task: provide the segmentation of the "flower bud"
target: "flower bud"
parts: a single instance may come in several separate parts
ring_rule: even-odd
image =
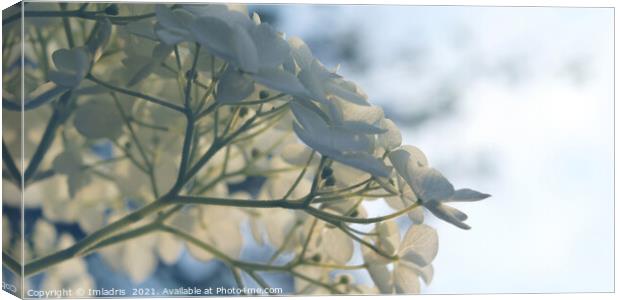
[[[328,177],[332,176],[333,172],[333,169],[331,167],[327,166],[325,167],[324,167],[321,173],[321,178],[324,179],[328,178]]]
[[[336,182],[334,177],[332,176],[328,177],[325,181],[325,185],[328,186],[334,186]]]
[[[241,107],[239,111],[239,116],[242,118],[246,116],[248,112],[248,109],[245,107]]]
[[[350,274],[343,274],[339,276],[337,280],[338,283],[346,285],[352,282],[352,278]]]
[[[196,80],[198,75],[197,72],[192,72],[192,70],[188,70],[185,75],[188,80]]]

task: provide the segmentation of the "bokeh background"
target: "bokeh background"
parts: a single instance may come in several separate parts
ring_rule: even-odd
[[[436,274],[433,283],[423,291],[430,293],[599,292],[614,290],[613,228],[614,220],[613,153],[613,8],[433,6],[339,6],[295,5],[295,6],[251,6],[283,32],[301,37],[327,66],[341,65],[341,73],[364,87],[372,102],[383,107],[387,116],[393,119],[403,131],[404,142],[421,147],[433,164],[458,187],[470,187],[492,194],[492,199],[460,206],[470,217],[471,231],[463,231],[430,216],[426,219],[439,231],[440,251],[434,263]]]
[[[426,6],[251,5],[248,10],[258,12],[263,20],[291,36],[298,36],[305,40],[318,58],[331,68],[341,64],[340,73],[359,84],[367,93],[372,103],[382,106],[387,116],[395,121],[402,130],[405,143],[417,146],[427,154],[431,164],[440,170],[458,187],[469,187],[494,195],[483,202],[457,205],[470,216],[471,231],[464,231],[428,215],[426,220],[439,231],[440,251],[434,262],[435,278],[430,286],[423,288],[424,293],[486,293],[613,292],[614,269],[613,110],[613,8]],[[185,252],[176,266],[160,264],[156,273],[139,287],[235,286],[229,269],[219,262],[201,263]],[[131,283],[126,274],[115,273],[96,255],[87,256],[88,267],[99,288],[129,288]],[[270,256],[271,249],[249,244],[241,258],[263,260]],[[294,291],[292,278],[278,275],[266,278],[274,286],[283,287],[286,294]],[[371,215],[381,215],[389,210],[377,201],[368,206]],[[60,228],[79,238],[82,234],[77,227]],[[31,223],[40,216],[40,210],[26,211]],[[370,283],[370,277],[361,270],[356,280]]]

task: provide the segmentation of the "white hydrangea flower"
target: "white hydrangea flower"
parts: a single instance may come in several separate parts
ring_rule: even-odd
[[[419,293],[420,289],[418,276],[422,278],[428,285],[432,278],[433,271],[431,263],[438,251],[438,240],[436,231],[432,228],[424,224],[411,226],[399,244],[400,236],[397,226],[388,224],[384,225],[378,225],[377,232],[379,234],[377,245],[383,249],[388,251],[391,249],[397,250],[398,260],[394,261],[392,272],[388,269],[387,265],[391,262],[365,246],[362,250],[367,269],[371,277],[377,286],[381,293]]]
[[[337,126],[332,126],[315,111],[303,105],[292,102],[291,107],[298,123],[293,125],[295,131],[301,140],[309,146],[324,155],[343,163],[365,171],[380,177],[386,177],[390,175],[390,170],[383,161],[373,156],[374,144],[373,140],[369,137],[363,134],[357,134],[345,128]]]
[[[422,152],[414,146],[404,146],[390,153],[390,159],[399,174],[409,186],[421,203],[425,207],[437,217],[458,227],[464,229],[471,229],[468,225],[463,222],[467,219],[467,215],[456,209],[446,205],[443,203],[450,202],[465,202],[478,201],[490,197],[490,195],[469,189],[462,189],[456,190],[450,182],[437,170],[428,166],[428,161]]]

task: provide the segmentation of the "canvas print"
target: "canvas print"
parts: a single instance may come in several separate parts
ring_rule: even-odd
[[[354,5],[103,2],[21,2],[3,11],[2,63],[3,173],[2,262],[3,290],[20,298],[179,297],[282,295],[568,292],[613,292],[613,8]]]

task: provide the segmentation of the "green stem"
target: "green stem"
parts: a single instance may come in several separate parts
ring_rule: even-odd
[[[371,218],[357,218],[340,215],[331,214],[321,210],[315,208],[310,206],[305,210],[310,214],[325,220],[339,221],[349,223],[365,224],[369,224],[376,223],[395,218],[404,214],[414,209],[419,206],[417,203],[415,203],[403,209],[393,213],[379,217]]]
[[[214,205],[222,206],[243,207],[266,208],[281,208],[298,209],[302,207],[302,203],[299,201],[275,200],[243,200],[237,199],[215,198],[210,197],[188,196],[177,196],[167,201],[168,203],[181,204],[191,204]]]
[[[196,43],[196,51],[191,68],[188,75],[187,82],[184,92],[184,110],[186,118],[186,126],[179,170],[176,182],[173,188],[173,192],[181,189],[185,181],[184,179],[188,165],[193,137],[195,122],[193,113],[191,107],[191,92],[193,79],[195,74],[200,50],[200,46]],[[177,46],[175,48],[175,52],[180,70],[180,59]]]
[[[43,136],[24,173],[24,183],[28,182],[33,176],[36,173],[39,166],[49,149],[49,148],[53,142],[56,135],[56,131],[66,118],[66,111],[68,103],[71,97],[71,91],[70,91],[63,94],[56,105],[44,132]]]
[[[136,21],[148,18],[154,17],[156,13],[151,13],[133,16],[114,16],[106,15],[100,12],[77,10],[70,11],[24,11],[24,17],[27,18],[61,17],[74,18],[79,18],[91,20],[97,20],[103,17],[108,18],[114,24],[122,25],[132,21]],[[2,25],[5,26],[21,18],[21,12],[20,12],[3,19]]]
[[[17,167],[13,158],[3,138],[2,143],[2,156],[3,162],[6,166],[8,170],[9,174],[11,174],[12,179],[21,187],[22,178],[21,173]]]
[[[67,16],[63,16],[62,19],[63,25],[69,48],[74,48],[75,44],[70,24],[69,19]],[[67,3],[59,3],[60,8],[62,12],[66,12]]]
[[[28,276],[69,259],[81,255],[83,251],[100,242],[114,233],[124,228],[141,220],[146,216],[161,209],[165,204],[165,202],[160,200],[151,203],[104,227],[94,232],[70,247],[41,258],[35,260],[29,263],[24,266],[24,275]]]
[[[91,74],[86,75],[86,79],[90,80],[102,86],[115,91],[135,97],[140,98],[153,103],[161,105],[179,112],[184,112],[184,108],[166,100],[159,99],[155,97],[144,94],[134,91],[113,85],[105,82],[95,77]]]
[[[313,150],[308,159],[305,165],[305,166],[298,176],[293,184],[282,198],[282,200],[286,200],[292,193],[301,181],[301,180],[307,171],[308,168],[310,164],[314,157],[315,151]]]

